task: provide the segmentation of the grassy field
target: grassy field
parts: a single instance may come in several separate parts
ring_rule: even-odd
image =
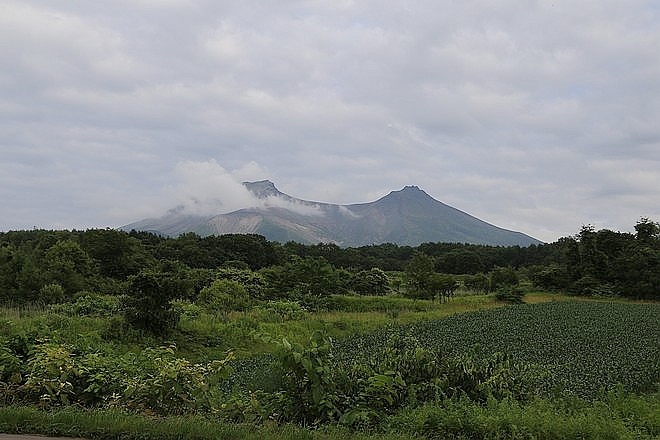
[[[57,380],[90,380],[110,386],[119,379],[112,369],[121,365],[125,372],[139,374],[140,362],[160,362],[170,373],[156,370],[142,377],[152,385],[174,373],[171,385],[182,379],[202,380],[210,361],[226,358],[229,348],[236,353],[230,380],[249,390],[252,402],[243,399],[235,411],[259,411],[265,397],[258,392],[259,385],[275,381],[270,365],[282,349],[282,338],[299,347],[297,355],[316,363],[319,375],[345,380],[341,386],[326,382],[324,390],[339,401],[352,399],[360,406],[390,398],[395,400],[376,417],[370,416],[368,423],[324,423],[311,429],[270,416],[240,423],[226,416],[227,410],[212,403],[229,397],[214,394],[210,404],[177,416],[155,415],[141,395],[143,405],[125,406],[98,391],[99,399],[92,405],[80,403],[70,406],[63,400],[28,402],[26,395],[10,394],[17,390],[0,367],[0,402],[0,433],[28,432],[105,439],[310,438],[394,438],[577,438],[648,439],[660,437],[660,395],[657,388],[660,377],[660,304],[614,300],[607,298],[585,300],[558,294],[528,292],[523,305],[509,306],[488,295],[459,295],[446,304],[398,297],[333,296],[330,311],[279,316],[256,310],[215,315],[189,304],[181,304],[183,314],[177,330],[165,341],[153,336],[145,336],[119,325],[116,315],[95,313],[79,316],[63,308],[33,307],[0,309],[0,341],[7,347],[33,346],[51,348],[48,365],[32,361],[23,363],[21,374],[48,374],[52,367]],[[413,385],[406,369],[418,354],[428,368],[440,368],[434,359],[449,359],[442,369],[452,365],[477,371],[486,381],[505,380],[506,392],[490,398],[482,389],[498,390],[489,383],[473,383],[476,397],[459,391],[429,400],[412,399],[405,391]],[[335,339],[328,358],[311,348],[310,341],[317,334]],[[153,347],[174,342],[177,352],[145,352],[143,347]],[[401,341],[409,345],[393,354],[391,341]],[[75,400],[81,396],[72,388],[59,390]],[[352,379],[366,386],[351,396]],[[389,362],[401,378],[378,365]],[[72,375],[68,379],[58,374],[64,367]],[[306,381],[305,359],[298,364]],[[495,364],[491,361],[496,353],[504,354]],[[387,380],[405,380],[405,387]],[[169,399],[165,389],[159,398]],[[446,386],[434,381],[436,389]],[[342,369],[351,374],[341,377]]]

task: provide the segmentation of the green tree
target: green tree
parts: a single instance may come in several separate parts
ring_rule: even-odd
[[[490,276],[490,291],[495,291],[501,288],[506,287],[513,287],[518,285],[519,281],[518,276],[516,272],[513,268],[509,267],[497,267],[491,271]]]
[[[405,271],[407,287],[407,295],[411,297],[423,299],[432,299],[434,295],[431,284],[431,276],[435,273],[434,268],[434,262],[433,258],[421,252],[415,252],[408,263]]]
[[[647,243],[651,243],[658,240],[660,237],[660,223],[654,222],[647,218],[641,218],[637,223],[634,228],[636,232],[636,239]]]
[[[179,317],[173,308],[171,302],[176,296],[176,292],[171,281],[164,273],[146,271],[142,271],[137,274],[129,277],[128,296],[124,305],[124,315],[127,322],[134,327],[155,334],[166,334],[177,325]]]
[[[339,273],[322,257],[315,258],[311,257],[301,258],[294,256],[282,267],[275,267],[263,272],[268,281],[270,291],[275,291],[275,297],[281,297],[282,294],[303,300],[313,298],[325,297],[335,293],[339,293],[345,290],[346,281],[341,278]]]
[[[14,246],[9,244],[2,244],[0,247],[0,301],[6,301],[13,297],[15,297],[19,286],[17,278],[17,275],[20,270],[20,259]]]
[[[352,276],[349,287],[356,293],[362,295],[370,295],[377,296],[386,295],[389,290],[389,282],[387,274],[382,269],[376,268],[371,268],[373,269],[359,271]]]
[[[430,275],[428,282],[428,287],[432,294],[434,299],[437,298],[442,302],[448,301],[454,295],[455,291],[458,287],[458,282],[453,276],[446,274],[439,274],[435,273]]]
[[[50,283],[55,283],[60,285],[69,296],[88,287],[90,279],[94,272],[95,267],[93,261],[77,242],[68,239],[59,241],[49,248],[45,255],[45,259],[47,270],[47,277]]]
[[[464,279],[464,284],[466,288],[478,292],[486,292],[489,290],[490,280],[486,274],[482,273],[466,276]]]

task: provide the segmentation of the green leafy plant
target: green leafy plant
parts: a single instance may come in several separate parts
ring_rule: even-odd
[[[225,359],[212,361],[207,363],[193,363],[183,358],[175,357],[175,346],[166,347],[148,348],[141,353],[142,368],[139,374],[128,379],[126,385],[126,389],[122,400],[131,407],[152,411],[159,414],[179,414],[191,411],[209,411],[217,407],[217,384],[229,374],[228,364],[234,356],[230,352]]]

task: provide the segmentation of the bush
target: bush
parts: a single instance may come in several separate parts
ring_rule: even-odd
[[[232,280],[220,279],[215,281],[208,287],[201,290],[199,296],[199,303],[212,312],[218,312],[241,311],[245,310],[251,305],[251,300],[246,290],[241,283]]]
[[[525,293],[522,289],[509,286],[506,286],[498,288],[495,294],[495,298],[499,301],[505,302],[513,304],[521,304],[524,302],[523,299]]]
[[[148,348],[137,354],[130,352],[123,355],[106,354],[98,352],[86,353],[71,345],[44,343],[35,347],[23,370],[25,380],[16,391],[26,403],[38,402],[45,406],[78,404],[86,407],[107,404],[164,415],[185,413],[195,411],[210,411],[219,407],[219,381],[228,376],[228,364],[233,356],[230,352],[225,359],[198,364],[175,356],[175,346]],[[17,360],[6,350],[0,350],[0,359],[11,361],[13,366]]]
[[[240,267],[232,265],[233,266],[224,267],[215,271],[214,274],[216,279],[229,280],[237,282],[243,286],[250,298],[255,299],[263,299],[266,286],[266,281],[261,273],[257,272],[254,272],[247,267]]]
[[[586,275],[573,283],[569,288],[569,293],[580,295],[601,296],[615,296],[617,292],[614,286],[608,283],[602,282],[589,275]]]
[[[465,288],[477,292],[488,292],[490,284],[490,280],[488,276],[482,273],[470,275],[463,277],[463,280]]]
[[[175,327],[180,318],[172,306],[171,301],[176,295],[176,283],[171,283],[165,274],[156,272],[142,271],[136,275],[129,277],[129,294],[126,298],[123,305],[125,318],[127,323],[138,329],[161,335],[166,334]]]
[[[197,318],[204,312],[204,308],[194,303],[182,300],[173,301],[173,307],[178,315],[183,319],[193,319]]]
[[[0,383],[20,383],[21,381],[20,369],[21,365],[21,361],[4,341],[0,341]]]
[[[47,284],[42,287],[39,292],[39,300],[47,304],[59,303],[66,300],[66,293],[63,287],[59,284],[55,283],[50,283],[52,284]]]
[[[382,296],[387,294],[389,290],[389,281],[386,273],[382,270],[378,268],[373,268],[369,270],[363,270],[354,274],[351,278],[349,285],[349,288],[354,292],[360,295],[367,295]]]
[[[176,358],[173,345],[168,347],[150,348],[143,350],[142,355],[143,368],[140,374],[129,378],[126,382],[126,389],[122,399],[128,406],[143,410],[150,410],[162,415],[175,414],[181,414],[192,411],[208,411],[219,406],[216,402],[218,397],[217,383],[228,376],[229,372],[227,364],[233,357],[230,353],[225,359],[212,361],[204,364],[196,364],[182,358]]]
[[[61,313],[70,316],[92,316],[109,317],[119,312],[121,308],[120,304],[126,297],[121,297],[106,295],[101,295],[88,292],[79,292],[72,303],[68,303],[51,305],[49,309],[55,313]]]
[[[509,286],[517,286],[519,282],[518,276],[514,269],[510,267],[497,267],[491,271],[490,276],[490,292],[495,291],[502,287]]]
[[[271,300],[262,305],[256,307],[254,310],[258,320],[265,322],[280,322],[303,319],[309,316],[309,312],[296,301],[276,300]]]
[[[372,426],[385,416],[404,406],[417,405],[465,395],[474,401],[485,402],[490,397],[502,398],[509,396],[520,399],[528,394],[528,383],[535,372],[512,364],[507,356],[499,354],[484,358],[468,355],[452,358],[424,347],[414,337],[403,335],[391,337],[382,349],[370,353],[366,350],[358,351],[345,346],[341,352],[336,351],[331,339],[316,334],[308,344],[292,344],[285,340],[279,343],[283,378],[281,390],[264,396],[264,404],[270,414],[283,421],[295,421],[309,425],[335,421],[354,427]]]

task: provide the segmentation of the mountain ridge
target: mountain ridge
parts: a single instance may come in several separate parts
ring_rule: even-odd
[[[337,244],[346,247],[355,247],[373,244],[390,243],[415,246],[425,242],[452,242],[501,246],[528,246],[542,242],[523,233],[500,228],[435,199],[415,185],[406,186],[400,190],[395,190],[372,202],[341,205],[304,200],[293,197],[278,190],[274,183],[268,180],[242,183],[253,196],[256,206],[239,209],[229,213],[205,216],[188,214],[175,208],[160,218],[143,220],[123,226],[123,230],[143,230],[173,236],[188,232],[195,232],[202,236],[235,233],[251,233],[263,235],[269,240],[282,242],[293,241],[309,244],[324,242]]]

